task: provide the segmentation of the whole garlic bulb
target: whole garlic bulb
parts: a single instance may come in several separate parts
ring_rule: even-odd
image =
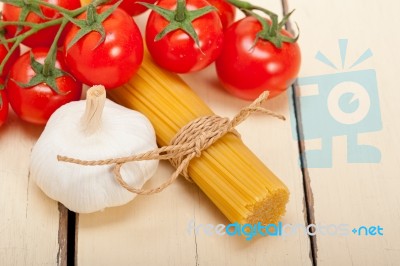
[[[49,197],[62,203],[70,210],[80,213],[88,213],[98,211],[106,208],[126,204],[137,195],[126,190],[113,178],[113,165],[97,166],[85,166],[57,161],[57,154],[85,160],[98,160],[112,158],[123,157],[148,151],[157,148],[154,129],[148,119],[140,113],[126,108],[106,99],[104,86],[94,86],[88,90],[87,100],[68,103],[59,108],[50,118],[42,134],[33,148],[31,158],[31,176],[37,184]],[[138,188],[142,187],[147,180],[154,175],[158,165],[157,160],[124,163],[121,169],[121,173],[127,183],[131,186]]]

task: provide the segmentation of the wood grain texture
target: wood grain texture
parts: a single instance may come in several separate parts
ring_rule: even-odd
[[[349,236],[324,236],[320,234],[316,235],[317,251],[317,262],[322,265],[398,265],[400,261],[400,231],[398,225],[400,218],[400,195],[397,190],[400,185],[399,142],[400,125],[398,121],[400,93],[397,80],[398,70],[395,66],[400,58],[400,54],[397,48],[400,44],[400,38],[393,34],[393,25],[400,25],[400,20],[397,14],[400,5],[398,1],[375,2],[371,0],[339,1],[311,1],[289,0],[289,6],[297,9],[291,21],[296,21],[302,28],[300,42],[303,53],[303,65],[300,77],[317,76],[315,82],[320,84],[313,87],[300,84],[295,96],[300,97],[301,122],[305,131],[311,128],[304,128],[306,123],[311,101],[306,102],[304,96],[316,88],[319,96],[326,87],[322,84],[327,75],[339,74],[345,83],[354,74],[342,75],[354,71],[370,70],[369,74],[358,77],[360,82],[364,79],[373,78],[364,87],[372,86],[375,71],[379,98],[380,115],[365,118],[370,120],[366,125],[357,127],[358,131],[367,130],[357,134],[358,144],[371,145],[380,150],[381,160],[373,163],[364,161],[372,158],[374,154],[368,151],[356,150],[354,146],[349,145],[351,135],[332,133],[332,166],[324,168],[320,167],[311,167],[307,169],[311,181],[309,189],[313,192],[315,224],[348,224],[351,230],[360,226],[383,226],[383,236],[359,236],[350,232]],[[305,135],[304,146],[305,150],[318,149],[326,150],[330,140],[328,131],[322,139],[310,139]],[[314,59],[319,50],[338,68],[335,69]],[[347,53],[343,62],[338,44],[338,39],[347,40]],[[352,68],[351,66],[369,48],[373,56]],[[363,157],[364,162],[352,163],[347,160],[353,156]],[[382,128],[377,130],[372,129],[372,125],[380,118],[382,123]],[[349,91],[359,85],[353,83],[348,86]],[[368,94],[373,97],[373,88],[367,88]],[[313,159],[307,156],[305,163],[309,165]],[[332,112],[332,116],[337,117],[339,112]],[[358,104],[362,104],[365,97],[360,99]],[[322,159],[323,153],[320,160],[326,161],[329,157]],[[341,84],[337,83],[332,90]],[[371,100],[371,109],[374,104]],[[324,127],[330,126],[327,122]]]
[[[187,182],[182,178],[161,193],[153,196],[139,196],[132,202],[124,206],[108,209],[99,213],[79,215],[77,251],[77,265],[107,265],[111,264],[126,265],[268,265],[311,265],[309,238],[300,232],[287,238],[271,237],[258,238],[248,242],[241,237],[218,236],[214,234],[209,236],[201,229],[195,235],[192,224],[196,227],[208,225],[228,224],[229,222],[196,186]],[[306,223],[301,171],[298,162],[298,142],[292,138],[290,121],[283,122],[269,117],[257,116],[249,119],[237,128],[244,141],[256,155],[282,179],[291,192],[290,201],[287,207],[287,212],[282,221],[283,223],[302,224]],[[249,103],[237,99],[222,91],[217,82],[213,65],[201,72],[191,75],[183,75],[184,79],[215,112],[222,116],[232,117],[242,107]],[[269,101],[265,106],[290,118],[289,107],[292,103],[286,94]],[[147,183],[148,188],[156,186],[168,177],[173,170],[169,163],[162,163],[155,177]],[[282,12],[281,1],[275,1],[268,6],[276,12]],[[146,14],[136,19],[143,31]],[[266,5],[260,0],[255,2],[255,4]]]
[[[41,132],[42,128],[30,125],[24,123],[11,113],[8,121],[0,130],[0,232],[1,236],[0,245],[0,265],[63,265],[66,249],[60,249],[59,240],[59,225],[65,223],[60,217],[57,203],[47,198],[31,180],[29,176],[29,168],[31,148]]]

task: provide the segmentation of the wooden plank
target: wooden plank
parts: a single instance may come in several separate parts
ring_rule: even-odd
[[[59,212],[57,203],[46,197],[29,177],[29,168],[31,148],[43,129],[23,122],[11,113],[8,122],[0,128],[0,232],[1,236],[0,245],[0,265],[66,265],[66,245],[62,242],[66,233],[66,220]],[[61,213],[65,214],[66,210],[60,207]]]
[[[77,265],[107,265],[111,264],[124,265],[263,265],[307,265],[311,264],[309,238],[300,232],[290,237],[268,237],[247,241],[240,237],[216,236],[199,232],[196,236],[193,232],[192,223],[198,226],[209,224],[228,224],[227,220],[196,186],[180,179],[160,194],[149,196],[140,196],[127,205],[106,210],[99,213],[80,215],[78,224]],[[305,224],[305,214],[302,175],[298,163],[298,145],[291,135],[290,121],[284,122],[267,117],[257,116],[248,120],[238,128],[244,141],[287,185],[292,194],[283,223]],[[218,85],[213,65],[200,73],[182,76],[192,87],[211,107],[215,112],[223,116],[231,117],[242,107],[249,103],[236,99],[221,90]],[[292,103],[286,94],[268,102],[265,106],[290,118],[289,107]],[[155,177],[147,184],[152,188],[166,179],[173,170],[168,163],[162,163]],[[281,1],[274,1],[268,5],[273,10],[281,13]],[[137,19],[143,31],[147,13]],[[252,2],[261,5],[266,5],[262,0]]]
[[[400,54],[395,47],[400,46],[400,38],[393,34],[393,27],[400,25],[400,19],[396,12],[400,7],[400,2],[396,1],[377,2],[372,0],[364,1],[360,0],[348,1],[288,0],[290,7],[297,9],[292,19],[300,25],[301,31],[300,43],[303,53],[303,64],[296,96],[299,101],[301,119],[305,150],[321,150],[316,152],[307,154],[305,162],[308,167],[305,171],[310,182],[308,190],[313,192],[309,196],[309,202],[312,206],[313,224],[348,224],[349,232],[345,236],[316,234],[317,262],[324,265],[400,265],[400,230],[398,226],[400,219],[400,196],[398,189],[400,185],[400,170],[398,158],[400,125],[398,121],[400,93],[397,80],[398,72],[394,64],[400,60]],[[351,233],[352,228],[379,226],[383,228],[383,236],[377,235],[365,236],[365,231]],[[349,95],[359,99],[353,103],[348,99]],[[362,143],[376,148],[361,147]],[[362,114],[364,104],[367,112]],[[318,131],[322,127],[329,130]],[[318,153],[319,160],[314,157]]]

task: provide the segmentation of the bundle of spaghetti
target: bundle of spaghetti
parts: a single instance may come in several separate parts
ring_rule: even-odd
[[[188,173],[190,177],[232,223],[237,222],[243,224],[247,223],[254,224],[258,223],[267,224],[278,222],[284,213],[289,196],[289,191],[282,181],[275,176],[245,145],[238,136],[232,133],[228,133],[201,153],[200,157],[192,159],[188,168]],[[214,114],[210,109],[191,89],[179,76],[164,70],[155,65],[146,52],[142,66],[136,75],[126,84],[119,88],[108,91],[108,98],[122,105],[140,112],[147,116],[154,126],[158,143],[161,147],[167,145],[180,129],[198,117],[212,115]]]

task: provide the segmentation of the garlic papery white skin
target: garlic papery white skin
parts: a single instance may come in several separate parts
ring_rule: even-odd
[[[126,190],[113,178],[113,165],[95,166],[86,166],[57,161],[57,154],[87,160],[96,160],[123,157],[146,152],[157,148],[154,129],[148,119],[140,113],[126,108],[106,99],[104,86],[94,86],[88,90],[87,100],[68,103],[59,108],[50,118],[42,134],[33,148],[31,158],[31,176],[42,190],[46,194],[51,198],[64,204],[68,209],[80,213],[88,213],[98,211],[108,207],[123,205],[132,200],[137,195]],[[150,160],[125,163],[121,169],[121,174],[129,185],[140,189],[146,181],[155,174],[158,164],[158,160]]]

